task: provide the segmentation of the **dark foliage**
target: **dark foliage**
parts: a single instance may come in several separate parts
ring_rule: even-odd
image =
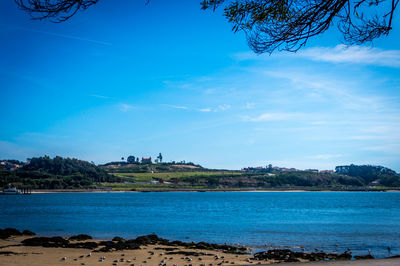
[[[95,165],[88,162],[76,159],[64,158],[58,156],[53,159],[47,156],[43,157],[35,158],[30,159],[30,163],[15,171],[0,171],[0,186],[4,187],[11,183],[19,187],[26,187],[44,189],[86,188],[95,188],[94,182],[112,182],[117,180],[117,178],[110,175],[105,171]]]
[[[277,49],[279,50],[296,51],[306,44],[309,38],[322,34],[335,23],[342,34],[344,42],[348,44],[362,44],[388,34],[392,29],[392,20],[399,0],[201,0],[201,8],[214,10],[222,6],[224,10],[224,15],[233,26],[233,32],[241,31],[245,32],[250,47],[257,53],[272,52]],[[70,18],[78,12],[95,4],[100,0],[14,0],[19,8],[29,13],[33,19],[49,19],[54,22],[61,22]]]
[[[33,19],[50,19],[54,22],[60,22],[64,21],[68,19],[74,15],[80,10],[86,9],[92,5],[96,4],[99,0],[14,0],[21,9],[30,13]]]
[[[335,24],[341,32],[345,43],[350,44],[360,44],[369,42],[384,35],[388,35],[392,28],[392,19],[399,0],[380,0],[374,1],[366,0],[253,0],[203,0],[202,9],[214,9],[224,6],[224,15],[233,26],[234,31],[242,31],[246,33],[249,45],[256,53],[272,52],[276,50],[296,51],[306,44],[309,38],[322,34]]]
[[[361,179],[366,185],[376,180],[380,180],[379,183],[386,186],[400,186],[400,178],[398,174],[394,171],[388,168],[382,166],[366,165],[358,165],[350,164],[352,165],[338,166],[335,169],[337,173],[343,174]]]

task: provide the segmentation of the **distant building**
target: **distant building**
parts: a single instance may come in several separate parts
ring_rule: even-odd
[[[152,161],[151,157],[147,158],[142,157],[142,161],[141,159],[142,164],[151,164],[152,162]]]
[[[319,173],[329,174],[333,174],[334,172],[334,170],[322,170],[318,172],[321,172]]]
[[[317,173],[320,171],[317,169],[305,169],[305,171],[310,172]]]

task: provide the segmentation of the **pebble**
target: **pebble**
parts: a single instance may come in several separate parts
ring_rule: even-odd
[[[66,260],[67,258],[68,257],[63,257],[62,260]]]

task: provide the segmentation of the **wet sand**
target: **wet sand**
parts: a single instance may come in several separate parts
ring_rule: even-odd
[[[20,241],[30,237],[12,237],[6,240],[0,240],[0,265],[9,266],[23,266],[27,265],[32,266],[55,265],[85,265],[89,266],[100,265],[144,265],[187,265],[245,265],[249,264],[248,259],[252,257],[251,255],[235,254],[229,254],[214,250],[188,249],[181,247],[173,247],[177,249],[171,250],[171,246],[155,245],[142,246],[139,250],[131,250],[104,252],[93,252],[89,249],[73,248],[52,248],[25,246],[20,245]],[[178,253],[182,251],[199,253],[202,255],[167,254],[170,252]],[[272,261],[264,263],[272,263]],[[102,260],[103,256],[106,259]]]
[[[319,262],[297,263],[285,263],[285,266],[400,266],[400,258],[388,258],[386,259],[379,259],[367,260],[345,261],[336,261],[324,262],[326,261]]]
[[[14,236],[4,240],[0,240],[0,266],[15,266],[72,265],[76,266],[81,265],[93,266],[96,265],[108,265],[119,266],[124,265],[135,266],[160,265],[172,266],[176,265],[181,266],[201,266],[232,265],[267,265],[279,262],[274,260],[251,260],[254,255],[246,254],[230,254],[219,250],[197,249],[189,248],[182,246],[160,245],[141,245],[140,249],[111,251],[109,252],[94,252],[93,250],[81,248],[60,248],[36,246],[24,246],[20,243],[25,239],[31,238],[31,236]],[[301,259],[301,263],[295,263],[285,262],[284,264],[290,266],[343,266],[348,265],[353,266],[389,266],[400,265],[400,258],[391,258],[387,259],[367,260],[352,261],[310,262]],[[88,241],[100,243],[100,240],[86,240]],[[81,243],[86,241],[78,241]]]

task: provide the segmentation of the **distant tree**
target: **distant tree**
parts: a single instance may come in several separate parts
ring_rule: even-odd
[[[223,5],[224,15],[233,26],[233,32],[242,31],[246,34],[249,46],[257,53],[272,52],[276,50],[296,51],[305,45],[310,37],[318,36],[335,24],[342,33],[344,41],[348,44],[360,44],[369,42],[384,35],[388,35],[392,28],[392,22],[395,10],[400,0],[200,0],[201,8],[215,10]],[[61,22],[69,19],[79,11],[84,10],[100,1],[98,0],[14,0],[19,8],[29,13],[33,19],[49,19],[54,22]],[[150,0],[144,0],[146,4]]]
[[[160,163],[162,162],[162,158],[163,158],[161,153],[160,152],[157,158]]]
[[[134,164],[135,162],[135,156],[130,155],[129,157],[128,155],[127,162],[130,164]]]
[[[137,163],[139,163],[139,157],[137,157],[136,160]]]

